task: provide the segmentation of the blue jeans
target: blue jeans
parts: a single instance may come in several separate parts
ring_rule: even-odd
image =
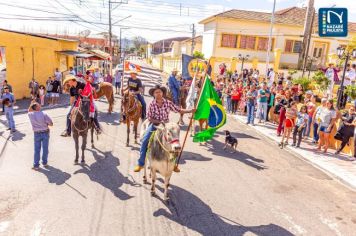
[[[254,113],[255,105],[250,103],[247,103],[247,123],[255,124],[254,123]]]
[[[309,137],[310,135],[311,128],[312,122],[312,117],[308,116],[308,120],[306,129],[304,129],[304,133],[303,136],[305,136]]]
[[[68,114],[67,115],[66,126],[67,134],[70,135],[71,133],[71,122],[70,118],[71,112],[73,108],[76,103],[77,100],[75,100],[75,101],[69,110]]]
[[[318,142],[319,138],[318,131],[319,125],[316,123],[314,123],[313,126],[313,140],[317,142]]]
[[[34,133],[34,167],[39,167],[40,157],[41,147],[42,149],[42,163],[43,165],[47,164],[48,159],[48,155],[49,137],[49,132],[43,132],[39,133]]]
[[[141,145],[140,152],[140,156],[138,161],[138,165],[143,167],[145,164],[145,160],[148,147],[150,136],[151,138],[152,132],[156,130],[155,126],[152,124],[150,124],[147,129],[143,137],[143,139]]]
[[[142,106],[142,119],[145,119],[146,117],[146,104],[144,98],[141,94],[137,94],[137,98],[140,102]]]
[[[257,115],[259,119],[259,121],[263,120],[266,121],[267,117],[267,108],[268,108],[267,104],[268,106],[267,102],[259,102],[258,104],[258,108]]]
[[[230,111],[231,113],[232,109],[231,97],[227,97],[226,99],[227,105],[227,109],[229,113]]]
[[[171,90],[172,94],[172,99],[174,104],[178,106],[179,104],[179,93],[175,90]]]
[[[8,121],[8,125],[11,130],[15,130],[15,122],[13,117],[14,113],[14,112],[12,107],[8,108],[10,107],[5,107],[5,113],[7,121]]]

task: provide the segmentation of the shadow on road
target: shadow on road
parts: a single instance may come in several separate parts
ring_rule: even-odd
[[[286,229],[273,223],[267,225],[249,226],[245,226],[217,214],[213,212],[211,208],[204,202],[196,196],[189,192],[179,187],[171,185],[170,196],[170,201],[167,206],[168,210],[162,208],[154,212],[152,216],[158,217],[163,216],[202,235],[224,235],[239,236],[246,235],[246,233],[252,233],[256,235],[271,236],[292,236],[293,234]],[[159,186],[158,189],[163,190]]]
[[[268,167],[263,164],[264,160],[254,157],[246,153],[238,151],[235,153],[230,153],[228,149],[224,150],[223,149],[224,144],[215,140],[212,140],[207,143],[208,151],[212,153],[212,155],[215,155],[219,156],[236,160],[256,169],[257,170],[261,170],[268,169]],[[239,148],[239,146],[237,146],[237,151]]]
[[[211,158],[205,157],[200,154],[187,151],[183,151],[182,156],[180,160],[179,164],[186,164],[186,160],[197,161],[210,161],[213,159]]]
[[[65,183],[71,176],[70,174],[62,171],[52,166],[49,166],[43,169],[41,168],[37,171],[43,174],[48,178],[48,182],[50,183],[54,183],[57,185],[61,185]]]
[[[88,150],[92,152],[96,162],[95,162],[89,166],[85,165],[82,166],[82,169],[75,171],[74,175],[81,173],[88,175],[91,181],[97,182],[104,187],[110,190],[115,196],[121,200],[127,200],[133,197],[124,192],[119,188],[124,184],[128,184],[134,186],[136,185],[126,177],[121,174],[117,168],[120,164],[119,159],[113,156],[111,152],[101,152],[95,148],[94,150]]]
[[[106,112],[100,112],[99,110],[98,115],[99,122],[103,122],[107,124],[115,125],[119,125],[119,113],[117,112],[113,112],[110,114],[109,114]]]
[[[12,136],[11,140],[14,141],[18,141],[23,139],[26,135],[23,133],[17,130],[16,132],[11,135]]]
[[[235,132],[230,131],[231,135],[239,140],[240,139],[251,139],[260,140],[259,138],[249,135],[245,133],[241,133]],[[225,132],[223,131],[217,131],[216,134],[223,135],[221,136],[225,137]]]

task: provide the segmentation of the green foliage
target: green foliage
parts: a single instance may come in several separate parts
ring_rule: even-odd
[[[299,77],[301,78],[296,78],[292,80],[293,85],[294,84],[298,84],[298,85],[300,84],[303,88],[304,91],[306,91],[310,89],[311,81],[311,80],[306,77]]]
[[[229,69],[226,73],[229,79],[230,78],[231,78],[233,74],[234,73],[230,70]]]
[[[356,85],[348,85],[350,86],[346,86],[345,92],[349,98],[350,97],[353,101],[354,100],[356,99]]]
[[[292,76],[297,73],[297,70],[293,69],[289,69],[291,70],[288,70],[288,74],[291,76]]]
[[[325,76],[324,72],[323,72],[319,70],[319,71],[316,72],[312,78],[312,80],[316,85],[319,90],[323,92],[327,90],[327,89],[330,84],[330,83],[329,79]]]
[[[198,51],[194,51],[193,56],[193,58],[203,59],[204,61],[205,57],[204,59],[204,54],[203,53]]]

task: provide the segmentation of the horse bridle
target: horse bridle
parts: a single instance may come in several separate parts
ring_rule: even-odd
[[[86,122],[86,127],[83,129],[82,130],[77,128],[75,124],[77,114],[79,113],[80,114],[84,117],[84,115],[80,108],[81,108],[82,102],[82,98],[83,98],[82,96],[79,102],[78,106],[73,117],[74,117],[71,122],[72,122],[73,126],[78,132],[79,133],[81,133],[87,130],[89,125],[89,121]]]

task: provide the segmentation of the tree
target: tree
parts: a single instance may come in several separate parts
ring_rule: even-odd
[[[135,51],[140,51],[140,48],[148,43],[148,41],[144,38],[140,36],[137,36],[133,38],[133,40],[134,48],[137,50]]]
[[[205,59],[204,56],[204,54],[203,53],[198,51],[194,51],[193,56],[193,58],[204,59]]]

